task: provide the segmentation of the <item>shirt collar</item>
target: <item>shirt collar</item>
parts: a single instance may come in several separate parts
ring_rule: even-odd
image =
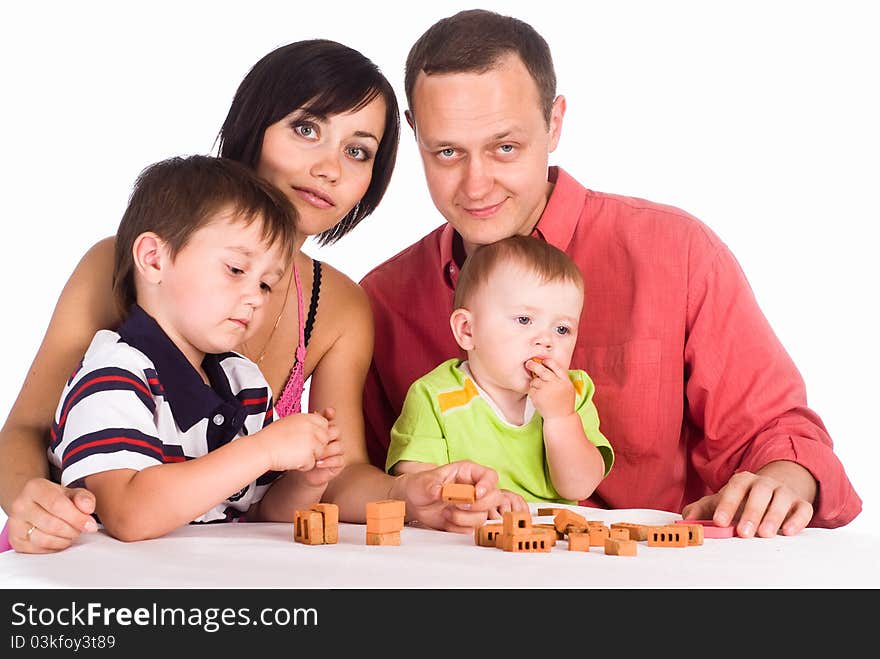
[[[553,166],[548,169],[548,181],[554,183],[554,187],[541,216],[532,234],[566,252],[586,201],[586,190],[572,177],[560,167]],[[460,238],[450,223],[446,223],[440,237],[440,260],[444,281],[453,290],[457,281],[459,266],[454,259],[454,245]]]
[[[212,417],[215,411],[225,403],[233,403],[238,408],[241,404],[231,392],[228,380],[220,364],[219,355],[209,354],[205,356],[202,366],[209,379],[210,385],[205,384],[199,374],[155,320],[136,303],[131,309],[126,319],[117,331],[125,342],[142,352],[152,361],[163,389],[163,395],[170,406],[175,421],[180,429],[185,432],[202,419]]]

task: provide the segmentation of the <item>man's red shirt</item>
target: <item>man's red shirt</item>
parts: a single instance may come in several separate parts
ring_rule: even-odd
[[[807,406],[804,381],[759,308],[743,272],[730,251],[708,227],[680,209],[639,199],[587,190],[560,168],[552,167],[549,175],[555,186],[533,235],[562,249],[578,264],[585,278],[585,302],[571,368],[585,370],[593,380],[601,429],[614,448],[617,460],[611,472],[584,505],[606,508],[648,508],[679,512],[684,505],[721,488],[738,470],[754,472],[773,460],[790,460],[805,466],[820,483],[811,526],[834,527],[848,523],[861,511],[861,501],[848,479],[820,417]],[[390,429],[399,414],[410,383],[443,361],[462,354],[448,325],[459,267],[453,255],[455,231],[446,223],[366,275],[361,283],[370,298],[375,321],[375,350],[363,393],[367,443],[371,463],[384,469]]]

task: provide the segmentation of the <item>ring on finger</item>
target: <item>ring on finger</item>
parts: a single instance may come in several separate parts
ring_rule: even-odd
[[[27,530],[26,534],[29,541],[31,537],[33,532],[36,528],[36,526],[35,525],[31,525],[31,527]]]

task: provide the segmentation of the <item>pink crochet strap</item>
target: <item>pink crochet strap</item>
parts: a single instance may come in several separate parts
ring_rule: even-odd
[[[301,281],[295,260],[293,265],[296,287],[298,309],[299,341],[295,354],[295,360],[284,389],[275,405],[275,410],[279,417],[301,412],[301,401],[304,390],[304,363],[306,355],[304,328],[304,314]]]

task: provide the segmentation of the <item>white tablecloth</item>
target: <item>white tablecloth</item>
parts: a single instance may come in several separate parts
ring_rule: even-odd
[[[608,556],[597,546],[587,553],[568,551],[566,541],[559,541],[549,553],[515,553],[475,545],[473,534],[453,534],[409,526],[402,529],[400,546],[367,546],[364,526],[340,523],[338,544],[309,546],[292,541],[291,523],[188,525],[159,539],[123,544],[101,532],[84,536],[72,547],[55,555],[25,555],[10,551],[0,554],[0,583],[7,588],[443,588],[880,588],[880,537],[841,530],[808,529],[794,537],[706,539],[703,545],[684,548],[656,548],[639,541],[636,557]],[[681,518],[676,514],[653,510],[628,510],[606,511],[570,506],[586,518],[660,525]],[[534,517],[535,522],[551,522],[553,517]]]

